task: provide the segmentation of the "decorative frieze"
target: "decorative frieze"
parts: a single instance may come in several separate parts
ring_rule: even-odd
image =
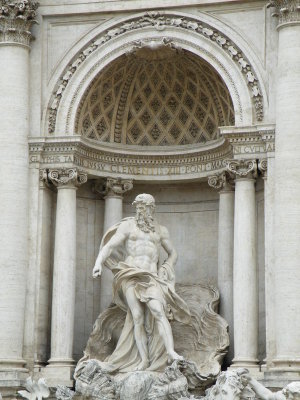
[[[295,22],[299,22],[300,24],[300,0],[270,0],[267,6],[272,8],[275,10],[274,11],[271,16],[278,17],[279,19],[279,25],[287,23]]]
[[[249,179],[258,177],[257,176],[257,164],[256,160],[249,160],[242,159],[238,160],[227,160],[226,164],[227,166],[227,171],[232,174],[238,178],[249,178]]]
[[[229,38],[221,32],[208,24],[191,17],[180,17],[173,14],[162,14],[158,12],[151,12],[137,18],[129,20],[110,29],[104,32],[97,38],[87,45],[80,53],[70,64],[65,72],[60,78],[50,104],[48,118],[48,130],[50,134],[54,132],[56,123],[57,111],[63,95],[66,88],[79,67],[84,63],[87,58],[99,48],[114,39],[128,32],[152,27],[158,31],[161,31],[168,27],[171,27],[188,31],[202,36],[218,45],[226,54],[230,56],[242,72],[244,78],[251,93],[252,99],[257,121],[262,121],[264,113],[263,106],[263,97],[259,81],[254,69],[247,57],[239,47]],[[136,42],[132,42],[132,48],[136,48]]]
[[[155,151],[149,152],[133,151],[101,144],[96,146],[94,143],[80,137],[73,137],[72,140],[68,139],[40,139],[39,143],[35,140],[30,145],[30,164],[39,164],[41,168],[78,168],[96,177],[106,177],[143,180],[148,179],[177,179],[182,180],[206,177],[210,174],[220,172],[226,167],[225,160],[232,157],[232,150],[229,144],[222,139],[206,146],[200,146],[197,148],[181,150],[177,148],[171,151],[159,152]],[[43,149],[41,152],[41,145]]]
[[[224,172],[214,175],[208,177],[208,185],[213,188],[219,191],[233,191],[234,189],[234,182],[230,176],[225,170]]]
[[[53,183],[56,187],[69,186],[79,186],[87,182],[87,174],[75,168],[62,168],[60,169],[50,169],[48,172],[48,180]],[[43,177],[45,176],[44,172],[43,174],[42,172]]]
[[[0,43],[6,42],[10,42],[17,43],[25,45],[29,45],[32,37],[30,30],[33,24],[36,23],[35,16],[36,18],[36,11],[39,5],[38,1],[30,0],[24,0],[20,1],[14,0],[0,0]]]

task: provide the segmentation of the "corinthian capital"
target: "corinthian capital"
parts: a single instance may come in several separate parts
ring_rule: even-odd
[[[87,182],[87,174],[80,171],[75,168],[62,168],[60,169],[50,169],[48,172],[48,180],[52,183],[57,187],[60,188],[60,187],[73,186],[77,187],[86,182]]]
[[[32,25],[35,23],[36,11],[38,7],[39,3],[33,0],[0,0],[0,42],[11,42],[29,45],[30,41],[32,37],[30,30]]]
[[[272,16],[279,17],[279,24],[282,24],[292,22],[300,22],[300,0],[270,0],[267,5],[267,7],[270,7],[274,9]]]
[[[256,178],[257,174],[257,165],[256,160],[246,160],[240,159],[242,160],[228,160],[226,163],[226,167],[228,172],[234,175],[238,178]]]
[[[210,176],[208,179],[208,185],[213,188],[217,190],[225,192],[226,191],[233,191],[234,187],[234,183],[229,174],[224,171],[222,173]]]

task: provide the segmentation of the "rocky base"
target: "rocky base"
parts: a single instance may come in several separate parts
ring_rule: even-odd
[[[89,360],[81,371],[76,380],[76,392],[73,392],[68,389],[63,387],[59,387],[57,393],[57,398],[63,400],[72,399],[70,398],[78,399],[125,400],[175,400],[183,398],[190,398],[189,390],[195,391],[199,394],[204,394],[205,388],[211,385],[215,378],[200,375],[194,362],[176,360],[161,373],[149,371],[136,371],[124,374],[119,374],[113,375],[106,372],[97,360]]]

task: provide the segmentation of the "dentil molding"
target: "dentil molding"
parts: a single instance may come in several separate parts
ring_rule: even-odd
[[[272,8],[275,10],[274,11],[271,16],[278,17],[279,19],[279,25],[286,24],[284,23],[299,22],[300,24],[300,0],[272,0],[268,2],[267,6]]]
[[[29,46],[32,35],[30,30],[33,24],[38,22],[35,19],[36,15],[36,11],[39,5],[38,1],[30,0],[24,0],[20,1],[14,0],[0,0],[0,43],[16,43]]]

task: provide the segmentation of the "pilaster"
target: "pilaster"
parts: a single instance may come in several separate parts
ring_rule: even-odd
[[[273,16],[278,17],[278,55],[276,89],[276,144],[274,178],[275,185],[274,218],[274,268],[273,273],[274,277],[275,309],[276,353],[270,368],[283,373],[300,373],[300,343],[299,336],[300,326],[299,301],[300,283],[300,270],[299,266],[300,252],[300,205],[299,201],[300,189],[299,169],[300,157],[300,137],[299,133],[300,119],[300,39],[300,0],[275,0],[269,2],[269,6],[274,10]]]
[[[23,369],[25,362],[23,358],[24,319],[26,295],[26,287],[29,257],[28,244],[28,233],[29,229],[28,218],[29,164],[28,160],[29,110],[29,44],[31,37],[30,29],[33,23],[38,3],[31,1],[16,1],[0,0],[0,86],[1,90],[0,103],[0,118],[1,122],[0,137],[0,158],[1,162],[0,177],[3,186],[0,195],[1,220],[0,225],[0,235],[3,240],[0,261],[1,276],[0,287],[0,390],[3,385],[9,390],[23,385],[27,370]]]

